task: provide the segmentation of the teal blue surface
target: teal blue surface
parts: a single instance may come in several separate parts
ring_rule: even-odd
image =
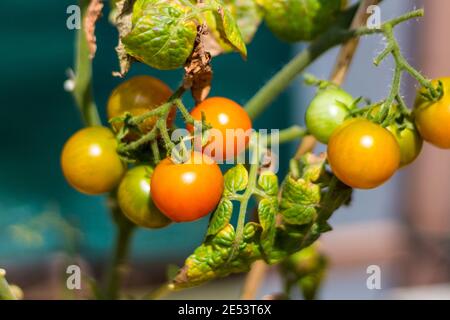
[[[53,0],[2,0],[0,4],[0,10],[3,14],[0,23],[1,55],[0,98],[0,131],[1,143],[0,172],[0,263],[36,261],[43,259],[51,252],[65,249],[66,238],[60,223],[42,219],[27,225],[50,208],[77,227],[83,234],[79,246],[82,254],[92,257],[104,257],[112,245],[114,230],[105,207],[105,200],[101,197],[89,197],[78,193],[68,186],[60,172],[59,155],[65,140],[81,126],[80,117],[69,94],[62,89],[67,69],[72,66],[74,32],[66,28],[66,8],[77,1]],[[214,77],[212,95],[227,96],[243,104],[290,58],[290,47],[277,41],[266,29],[261,28],[249,49],[248,61],[243,61],[238,54],[231,54],[214,59]],[[169,258],[185,256],[202,241],[207,219],[194,223],[174,225],[160,231],[139,231],[133,247],[133,256],[143,258]],[[117,69],[117,62],[114,50],[116,43],[116,32],[109,24],[105,15],[97,26],[98,51],[94,64],[95,97],[103,115],[109,93],[122,80],[111,77],[111,72]],[[289,97],[285,94],[278,99],[264,116],[255,123],[255,128],[282,128],[292,124],[289,118]],[[150,74],[159,77],[175,89],[181,78],[181,71],[160,72],[136,63],[129,75]],[[18,236],[17,230],[23,230],[23,225],[36,234]],[[286,152],[288,147],[282,147],[281,152]]]

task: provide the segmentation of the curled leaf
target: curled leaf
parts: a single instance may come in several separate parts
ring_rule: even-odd
[[[167,1],[159,0],[137,0],[135,4],[132,19],[132,31],[122,38],[126,52],[138,60],[155,68],[164,70],[175,69],[183,66],[192,53],[197,33],[197,16],[193,10],[193,7],[180,0]]]
[[[97,47],[95,32],[95,27],[97,20],[101,17],[103,6],[103,2],[100,0],[91,0],[87,8],[83,23],[84,23],[84,30],[86,35],[86,39],[88,44],[90,60],[94,58],[96,53]]]
[[[219,204],[212,216],[208,228],[207,235],[215,235],[221,230],[228,225],[231,218],[233,209],[233,205],[231,201],[227,199],[222,199]]]
[[[122,37],[123,37],[130,32],[132,28],[132,24],[131,20],[133,11],[133,5],[136,0],[117,0],[115,3],[114,15],[111,17],[112,21],[117,28],[119,35],[118,44],[115,49],[118,56],[120,71],[116,72],[113,72],[113,76],[124,77],[128,72],[131,66],[135,59],[126,52],[124,45],[122,42]]]
[[[192,95],[196,104],[202,102],[209,94],[211,87],[212,74],[211,59],[211,54],[205,50],[204,44],[206,31],[206,25],[202,25],[198,27],[198,31],[193,51],[191,56],[186,63],[184,67],[185,71],[184,82],[183,84],[185,88],[191,88]]]
[[[246,168],[242,164],[238,164],[238,165],[234,167],[227,171],[224,177],[225,185],[225,189],[224,193],[227,195],[233,195],[240,191],[243,191],[247,187],[248,183],[248,172]]]

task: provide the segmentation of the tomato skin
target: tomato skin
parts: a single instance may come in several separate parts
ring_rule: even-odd
[[[366,189],[371,189],[381,185],[385,182],[395,173],[399,166],[400,162],[400,149],[398,144],[393,135],[386,129],[365,119],[360,118],[346,121],[335,131],[330,139],[328,146],[328,161],[335,175],[343,182],[353,188]]]
[[[398,125],[394,124],[387,127],[387,128],[394,136],[400,148],[401,157],[400,162],[400,167],[402,168],[412,163],[419,155],[422,149],[423,145],[423,140],[419,134],[416,128],[406,128],[400,131],[398,129]]]
[[[228,141],[226,133],[228,129],[237,130],[241,129],[244,132],[252,128],[252,122],[246,111],[240,105],[229,99],[221,97],[212,97],[205,100],[192,109],[191,114],[194,119],[201,121],[202,117],[202,111],[205,115],[207,124],[209,124],[221,134],[223,143],[224,144],[216,145],[209,156],[214,157],[216,161],[220,161],[233,158],[243,151],[244,151],[250,140],[250,134],[247,133],[240,144],[239,131],[236,131],[233,141]],[[195,131],[192,125],[186,125],[191,134]],[[227,146],[228,144],[232,145],[231,151],[227,153]],[[211,137],[211,143],[215,138]]]
[[[162,160],[156,167],[151,180],[151,196],[156,206],[168,217],[172,220],[178,222],[185,222],[197,220],[205,216],[213,210],[221,199],[223,188],[223,176],[219,167],[212,159],[207,156],[197,152],[193,152],[186,163],[179,164],[175,163],[169,158]]]
[[[344,122],[346,117],[350,114],[349,109],[353,102],[353,97],[342,89],[331,87],[323,90],[320,90],[311,102],[305,114],[305,122],[309,132],[319,141],[322,143],[327,144],[334,130]]]
[[[443,84],[443,96],[440,100],[435,102],[426,100],[425,98],[421,97],[420,91],[416,99],[414,112],[415,122],[420,134],[424,140],[442,149],[450,149],[450,77],[432,80],[432,85],[437,86],[439,79]],[[421,92],[425,92],[425,88],[421,88]]]
[[[109,98],[107,106],[107,113],[109,119],[120,116],[123,116],[125,112],[130,112],[132,115],[137,116],[147,112],[165,103],[172,96],[172,91],[165,83],[158,79],[150,76],[136,76],[122,83],[114,89]],[[155,125],[157,116],[146,119],[140,126],[140,130],[144,133],[149,132]],[[175,105],[170,111],[167,122],[167,126],[171,127],[174,121],[176,112]],[[120,122],[112,124],[117,131],[124,125]],[[132,139],[135,137],[128,137]]]
[[[72,187],[85,194],[94,195],[105,193],[111,191],[114,187],[118,185],[125,171],[125,166],[119,157],[116,152],[117,144],[116,138],[108,128],[98,126],[86,128],[77,132],[66,142],[61,155],[61,164],[64,176]]]
[[[142,165],[133,168],[128,171],[120,183],[118,190],[118,202],[121,209],[125,216],[131,221],[137,225],[146,228],[150,228],[154,229],[158,228],[162,228],[170,224],[171,220],[164,216],[154,204],[150,194],[150,186],[151,176],[154,170],[151,166],[146,166]]]

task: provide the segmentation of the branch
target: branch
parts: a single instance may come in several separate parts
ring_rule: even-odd
[[[80,0],[81,16],[83,28],[77,30],[76,47],[76,56],[74,76],[73,79],[69,79],[73,84],[73,88],[69,88],[74,98],[82,116],[84,123],[88,126],[92,126],[101,125],[101,121],[98,112],[97,107],[94,100],[92,86],[92,62],[90,57],[91,53],[85,30],[85,24],[84,23],[86,15],[90,2],[90,0]]]
[[[347,42],[340,50],[334,70],[331,77],[332,81],[339,85],[343,83],[356,50],[359,42],[357,37]],[[241,299],[250,300],[255,299],[257,293],[263,281],[268,270],[268,268],[264,261],[256,261],[252,266],[250,271],[247,275],[243,288]],[[364,24],[367,7],[372,4],[377,4],[382,0],[363,0],[360,5],[351,25],[351,29],[355,29]],[[307,136],[302,141],[295,155],[296,160],[304,154],[314,149],[317,140],[311,136]],[[318,43],[314,43],[305,53],[302,53],[296,58],[304,63],[299,65],[298,72],[302,72],[311,61],[309,57],[309,53]],[[250,110],[252,116],[258,115],[262,108],[257,108],[258,98],[258,94],[246,106],[248,112]],[[260,98],[266,95],[263,87],[260,91]],[[319,49],[325,48],[327,46],[319,46]],[[284,79],[283,75],[278,78]],[[266,89],[269,94],[271,90]],[[277,87],[272,84],[272,86]]]

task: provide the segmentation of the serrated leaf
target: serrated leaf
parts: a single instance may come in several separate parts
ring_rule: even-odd
[[[238,165],[228,170],[224,176],[225,189],[224,193],[228,195],[233,195],[240,191],[244,191],[248,184],[248,172],[246,168],[242,164],[238,164]]]
[[[316,182],[323,173],[325,171],[325,167],[326,159],[325,155],[317,156],[311,153],[308,153],[301,158],[300,163],[302,172],[301,177],[307,181]]]
[[[228,225],[231,218],[233,209],[233,205],[231,201],[227,199],[222,199],[219,204],[212,216],[210,223],[208,228],[207,235],[215,235],[221,230]]]
[[[194,14],[191,6],[187,6],[184,1],[176,0],[171,1],[155,0],[138,0],[135,4],[132,20],[133,24],[131,32],[121,39],[128,54],[140,61],[158,69],[167,70],[182,67],[193,51],[194,42],[197,34],[197,27],[196,14]]]
[[[269,171],[265,171],[259,176],[258,180],[258,184],[265,193],[269,196],[277,196],[278,192],[278,178],[274,173]]]

